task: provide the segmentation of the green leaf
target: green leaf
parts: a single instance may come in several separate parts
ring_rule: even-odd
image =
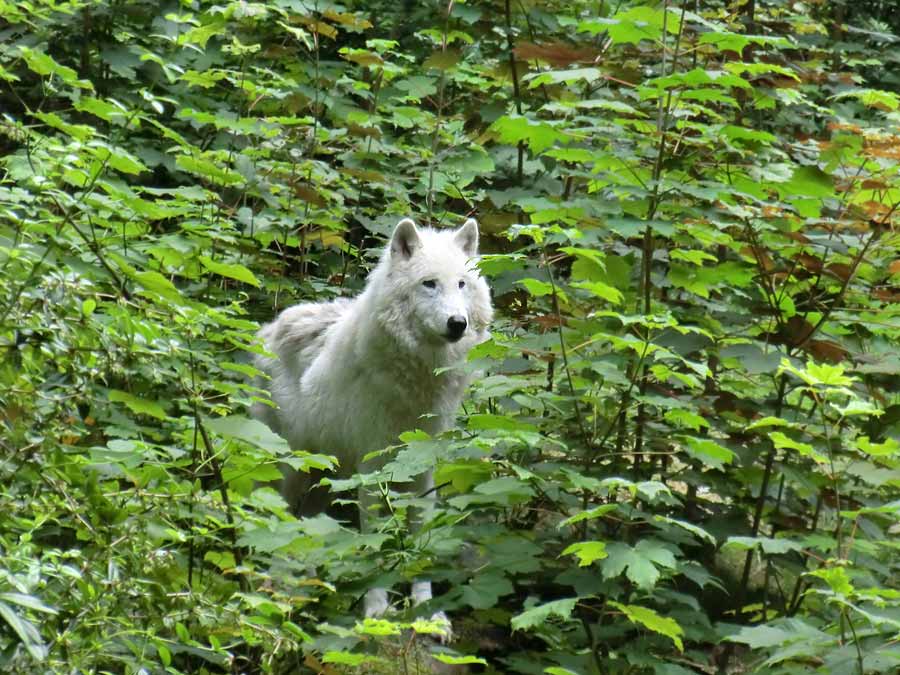
[[[148,171],[147,167],[131,154],[121,148],[116,148],[104,143],[94,142],[90,146],[98,160],[107,164],[112,168],[120,172],[132,175],[136,175]]]
[[[213,183],[225,186],[231,186],[240,184],[244,182],[243,176],[239,173],[227,167],[223,167],[206,158],[187,156],[189,155],[179,155],[176,159],[176,165],[183,170],[187,172],[208,180]]]
[[[401,90],[406,92],[405,100],[409,100],[417,102],[436,93],[437,89],[435,78],[426,76],[413,76],[395,83],[394,86]]]
[[[618,509],[619,505],[615,503],[601,505],[581,512],[561,522],[559,526],[566,526],[580,522],[584,520],[589,520],[604,516],[609,513]]]
[[[359,666],[365,663],[376,663],[382,661],[377,657],[371,656],[364,654],[359,654],[348,652],[340,652],[331,650],[324,653],[322,657],[322,662],[344,665],[355,666]]]
[[[462,493],[468,492],[472,487],[489,479],[493,470],[491,464],[483,461],[446,462],[439,465],[434,474],[435,483],[439,485],[450,482],[455,491]]]
[[[558,143],[567,143],[572,140],[571,136],[546,122],[535,121],[521,116],[502,116],[491,125],[490,130],[497,134],[498,140],[502,143],[515,145],[523,141],[534,153],[538,154]]]
[[[826,644],[834,642],[834,637],[798,619],[780,619],[775,622],[765,625],[749,627],[740,627],[736,634],[725,636],[725,640],[746,644],[752,649],[769,649],[797,642],[813,647],[817,643]],[[802,652],[800,656],[805,657],[807,652]]]
[[[624,572],[627,578],[639,587],[646,590],[652,589],[660,577],[659,567],[670,569],[675,567],[676,561],[671,551],[656,540],[648,539],[640,541],[634,548],[619,542],[608,543],[606,549],[608,556],[601,564],[603,578],[610,579],[615,578]]]
[[[547,282],[531,278],[517,280],[519,281],[516,282],[525,287],[529,294],[535,297],[541,297],[554,294],[554,289],[553,285]]]
[[[652,520],[657,523],[664,523],[677,526],[684,529],[710,544],[716,545],[716,541],[715,537],[704,529],[698,526],[683,520],[676,519],[660,515],[655,515]]]
[[[795,425],[782,418],[771,416],[766,416],[757,420],[756,420],[749,424],[746,428],[748,431],[770,426],[785,427],[791,427]]]
[[[724,125],[719,129],[718,133],[732,141],[736,141],[742,144],[754,143],[769,145],[777,142],[777,137],[770,133],[763,131],[730,125]]]
[[[880,443],[874,443],[870,441],[868,436],[861,436],[855,440],[856,447],[862,452],[868,455],[878,457],[887,457],[900,454],[900,443],[893,438],[886,438],[884,442]]]
[[[109,401],[124,403],[133,413],[151,416],[161,420],[167,419],[167,415],[164,408],[158,401],[142,398],[121,390],[110,390],[108,395]]]
[[[787,436],[783,433],[778,431],[772,431],[767,434],[777,449],[790,449],[795,450],[802,456],[809,457],[819,464],[827,464],[829,461],[827,457],[814,449],[812,445],[796,441]]]
[[[205,268],[218,275],[230,278],[252,285],[256,287],[260,287],[260,283],[253,273],[243,265],[235,263],[229,264],[214,261],[205,256],[201,256],[200,261]]]
[[[791,44],[785,38],[777,36],[748,35],[741,33],[734,33],[726,31],[712,31],[701,33],[699,44],[710,44],[715,46],[718,51],[733,51],[740,54],[747,45],[752,44],[783,46],[788,46]]]
[[[782,359],[779,372],[785,371],[795,375],[809,385],[842,388],[853,384],[854,378],[844,375],[846,369],[840,365],[832,365],[824,363],[818,364],[813,361],[808,361],[805,368],[799,368],[795,366],[787,359]]]
[[[173,301],[179,304],[184,304],[185,300],[177,288],[167,279],[159,273],[154,271],[145,271],[132,274],[133,278],[146,290],[168,300]]]
[[[573,555],[578,558],[580,567],[589,566],[592,562],[607,557],[606,546],[605,542],[593,541],[586,541],[572,544],[562,551],[561,555]]]
[[[578,31],[585,31],[595,34],[603,31],[608,33],[609,38],[613,44],[636,44],[644,40],[658,41],[662,38],[664,21],[669,34],[678,34],[679,16],[670,12],[667,19],[662,9],[641,5],[618,12],[609,19],[593,19],[581,22],[578,27]]]
[[[48,651],[37,628],[28,620],[16,613],[14,609],[0,600],[0,617],[16,635],[34,660],[40,662],[46,658]]]
[[[0,593],[0,601],[21,606],[36,611],[53,615],[59,614],[58,610],[45,604],[38,598],[34,596],[21,593],[11,592]]]
[[[682,428],[690,429],[694,431],[698,431],[702,428],[709,428],[710,424],[705,418],[689,410],[678,408],[667,410],[664,414],[664,419],[668,422]]]
[[[474,609],[488,609],[497,605],[500,598],[514,593],[515,589],[507,577],[505,572],[489,568],[472,578],[468,584],[462,587],[461,600]]]
[[[809,573],[809,576],[817,577],[825,581],[828,585],[831,591],[839,595],[846,596],[850,596],[854,594],[855,590],[845,567],[839,565],[832,567],[823,567]]]
[[[269,427],[259,420],[248,418],[242,415],[234,414],[226,417],[214,418],[209,418],[204,421],[205,426],[219,436],[226,438],[235,438],[260,448],[269,450],[279,455],[289,453],[288,443],[280,436],[271,431]]]
[[[467,656],[456,656],[448,654],[437,653],[432,654],[432,658],[442,663],[450,665],[454,665],[477,664],[487,666],[490,664],[484,659],[479,657],[466,655]]]
[[[832,97],[833,100],[840,100],[848,98],[852,98],[857,100],[867,106],[889,111],[897,111],[900,107],[900,97],[895,93],[878,89],[858,89],[852,91],[842,92]]]
[[[733,536],[728,538],[723,546],[726,547],[735,547],[739,549],[746,550],[753,549],[759,547],[765,554],[774,555],[782,554],[794,551],[803,551],[803,545],[797,542],[782,538],[756,537]]]
[[[529,83],[528,88],[532,89],[542,85],[551,85],[564,83],[567,84],[578,81],[583,80],[587,82],[593,82],[602,78],[604,74],[602,70],[598,68],[579,68],[559,71],[547,71],[535,74],[526,75],[522,80]]]
[[[653,610],[645,607],[633,605],[625,605],[609,600],[609,605],[622,611],[631,622],[642,625],[649,630],[671,639],[680,652],[685,650],[681,638],[685,633],[680,625],[673,619],[661,616]]]
[[[686,436],[680,436],[679,439],[684,443],[684,448],[688,454],[715,469],[723,469],[725,464],[731,463],[735,456],[733,452],[711,439]]]
[[[532,607],[517,615],[512,617],[510,623],[513,631],[529,629],[544,624],[553,616],[567,621],[570,617],[579,598],[572,597],[553,601]]]
[[[467,420],[467,427],[471,430],[493,430],[515,432],[537,432],[537,427],[533,424],[525,422],[518,418],[510,416],[498,415],[483,413],[470,415]]]
[[[33,116],[53,128],[58,130],[71,137],[80,141],[84,142],[93,137],[96,133],[94,129],[88,125],[78,124],[71,124],[63,120],[60,116],[55,113],[41,112],[34,112]]]
[[[403,626],[390,620],[367,617],[361,623],[357,622],[354,631],[360,634],[379,636],[400,635]]]
[[[87,89],[93,89],[93,86],[90,82],[78,79],[76,71],[55,61],[51,56],[41,51],[20,45],[19,44],[18,48],[30,69],[37,74],[44,76],[51,75],[59,77],[64,83]]]
[[[785,198],[807,197],[828,198],[836,196],[833,181],[830,175],[815,166],[799,166],[794,171],[791,177],[787,182],[778,185],[779,190]]]
[[[585,290],[595,297],[601,298],[613,304],[621,304],[624,300],[624,295],[617,289],[604,283],[597,281],[583,281],[579,282],[573,282],[570,286]]]

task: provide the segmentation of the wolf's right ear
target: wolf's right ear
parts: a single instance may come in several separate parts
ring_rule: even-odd
[[[413,220],[409,218],[404,218],[399,222],[395,228],[391,238],[390,245],[391,255],[404,259],[411,258],[416,249],[421,245],[421,242],[417,228]]]
[[[454,238],[467,256],[472,257],[477,256],[479,235],[477,220],[470,218],[455,232]]]

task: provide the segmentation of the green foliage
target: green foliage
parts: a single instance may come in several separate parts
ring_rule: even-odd
[[[4,672],[238,673],[392,672],[409,630],[436,637],[444,627],[424,618],[443,608],[455,623],[453,650],[432,645],[436,662],[516,673],[895,672],[900,661],[900,359],[900,215],[900,23],[886,2],[495,2],[416,3],[360,2],[48,2],[0,4],[0,145],[0,669]],[[326,447],[297,453],[246,412],[261,397],[249,359],[259,324],[296,301],[351,295],[360,288],[376,247],[402,214],[439,226],[476,214],[500,319],[469,365],[482,372],[453,432],[439,439],[409,430],[381,472],[330,482],[350,510],[360,483],[381,492],[385,515],[363,536],[340,512],[297,520],[273,488],[280,462],[308,472],[334,468]],[[417,577],[433,578],[438,597],[425,608],[398,606],[399,614],[361,621],[360,600],[369,587],[402,588]],[[413,533],[408,515],[424,498],[407,492],[404,480],[434,467],[442,498],[430,521]]]

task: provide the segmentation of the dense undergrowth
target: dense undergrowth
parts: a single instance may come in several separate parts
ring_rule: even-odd
[[[900,255],[900,182],[900,25],[889,1],[493,2],[152,2],[36,0],[0,5],[0,670],[12,673],[334,673],[355,665],[390,672],[407,626],[437,606],[451,614],[458,637],[438,658],[486,673],[889,673],[900,668]],[[294,302],[358,291],[383,237],[404,214],[438,226],[476,215],[500,319],[470,364],[484,372],[461,411],[458,430],[438,440],[412,430],[377,480],[391,515],[365,537],[327,515],[296,521],[269,487],[289,449],[246,414],[255,391],[247,358],[258,324]],[[374,584],[397,589],[420,573],[436,580],[435,606],[362,623],[360,597]],[[404,519],[418,499],[390,486],[435,464],[442,491],[434,519],[413,536]],[[298,454],[296,466],[326,468],[328,456]]]

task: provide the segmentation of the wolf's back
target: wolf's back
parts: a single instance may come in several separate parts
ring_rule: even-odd
[[[282,311],[274,321],[263,326],[259,332],[268,351],[274,354],[276,359],[260,355],[255,356],[255,366],[269,376],[270,380],[259,383],[261,387],[269,390],[273,402],[281,408],[296,399],[301,377],[306,370],[323,348],[327,331],[346,313],[352,303],[350,299],[340,298],[327,302],[298,304]],[[280,434],[281,426],[278,419],[278,410],[264,404],[256,404],[252,413]]]

